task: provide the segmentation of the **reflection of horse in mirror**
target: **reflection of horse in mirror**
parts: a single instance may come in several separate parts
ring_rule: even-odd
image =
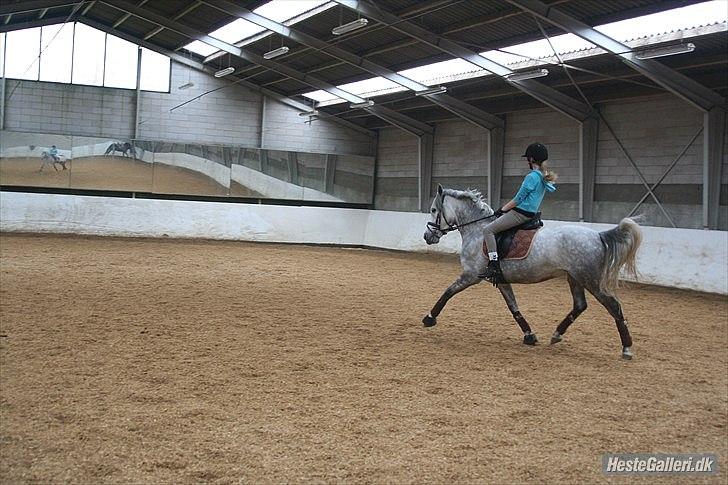
[[[55,171],[59,171],[56,165],[60,165],[62,168],[62,170],[67,170],[67,165],[66,167],[67,160],[61,155],[52,156],[48,151],[43,151],[41,157],[42,162],[40,168],[38,172],[42,173],[44,168],[48,165],[52,165]]]
[[[534,345],[537,341],[528,323],[520,312],[510,283],[535,283],[566,275],[573,299],[573,308],[556,329],[551,339],[552,344],[560,342],[563,335],[574,321],[587,307],[585,288],[609,311],[615,321],[622,345],[622,357],[628,359],[632,357],[632,341],[619,301],[615,296],[620,269],[624,267],[629,272],[635,275],[635,257],[642,238],[640,227],[632,219],[624,218],[615,228],[601,232],[581,225],[545,226],[536,233],[527,256],[520,259],[504,259],[501,264],[506,283],[497,285],[514,318],[524,334],[524,344]],[[476,191],[458,191],[438,186],[438,192],[431,206],[431,220],[423,237],[428,244],[436,244],[443,235],[453,230],[459,230],[462,240],[460,259],[463,271],[457,280],[449,286],[422,322],[428,327],[437,324],[436,319],[450,298],[465,289],[482,281],[477,275],[483,272],[488,262],[487,256],[483,251],[484,234],[482,228],[492,220],[495,214]]]
[[[136,153],[135,147],[129,142],[123,143],[111,143],[103,155],[114,155],[117,151],[123,154],[122,156],[137,158]]]

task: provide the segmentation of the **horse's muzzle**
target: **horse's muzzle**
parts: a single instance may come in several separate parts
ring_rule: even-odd
[[[437,244],[439,241],[439,235],[438,235],[433,232],[429,230],[425,231],[423,238],[428,245]]]

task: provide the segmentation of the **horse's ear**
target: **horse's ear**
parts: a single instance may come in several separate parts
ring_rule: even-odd
[[[441,184],[438,184],[437,190],[438,194],[438,195],[442,195],[444,190]]]

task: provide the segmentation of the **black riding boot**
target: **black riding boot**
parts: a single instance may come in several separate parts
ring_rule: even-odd
[[[479,278],[485,279],[491,283],[495,286],[499,284],[506,283],[500,266],[499,260],[490,260],[486,268],[484,273],[478,275]]]

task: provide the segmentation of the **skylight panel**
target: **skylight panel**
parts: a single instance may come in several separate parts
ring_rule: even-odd
[[[188,50],[197,54],[205,57],[210,55],[217,51],[218,49],[200,41],[193,41],[193,42],[183,47]]]
[[[313,9],[328,2],[330,0],[273,0],[254,10],[255,13],[267,18],[281,23],[305,12]],[[243,37],[236,40],[244,39]]]
[[[212,32],[208,35],[229,43],[233,43],[256,34],[265,30],[265,29],[255,24],[243,19],[238,19]],[[213,48],[213,52],[218,50]]]

